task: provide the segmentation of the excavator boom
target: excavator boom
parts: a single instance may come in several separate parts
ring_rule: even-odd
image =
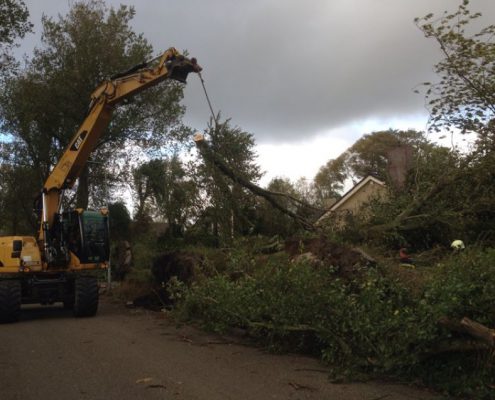
[[[59,207],[61,190],[72,187],[81,173],[91,153],[97,144],[100,137],[110,122],[114,107],[125,99],[131,97],[148,88],[157,84],[166,79],[171,79],[185,82],[188,74],[192,72],[199,72],[201,68],[194,58],[189,59],[180,54],[175,48],[170,48],[159,57],[146,63],[141,64],[124,73],[115,76],[99,85],[92,95],[88,114],[44,184],[43,221],[51,225],[54,214],[58,211]]]

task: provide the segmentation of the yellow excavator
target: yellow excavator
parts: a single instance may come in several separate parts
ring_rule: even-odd
[[[50,304],[63,301],[64,307],[72,309],[76,317],[94,316],[98,307],[98,287],[95,271],[108,269],[109,253],[108,210],[92,211],[78,209],[61,211],[63,191],[72,188],[101,136],[110,122],[113,109],[124,100],[165,80],[171,79],[185,83],[189,72],[199,73],[201,69],[194,58],[189,59],[181,54],[173,47],[154,59],[138,65],[125,72],[114,76],[100,84],[92,94],[88,114],[44,184],[40,199],[40,225],[38,237],[10,236],[0,237],[0,322],[12,322],[19,319],[21,304]]]

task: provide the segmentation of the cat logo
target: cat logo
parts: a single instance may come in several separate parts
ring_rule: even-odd
[[[85,138],[87,134],[87,131],[84,131],[80,133],[74,141],[71,147],[70,148],[71,151],[78,151]]]

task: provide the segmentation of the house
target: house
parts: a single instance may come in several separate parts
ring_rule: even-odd
[[[386,186],[384,182],[370,175],[361,180],[337,201],[317,220],[316,225],[320,225],[325,219],[331,218],[337,225],[342,226],[345,222],[345,217],[351,214],[355,214],[364,210],[360,210],[364,204],[374,199],[382,198],[386,196],[387,190]]]

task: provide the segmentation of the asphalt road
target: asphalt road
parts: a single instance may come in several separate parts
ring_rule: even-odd
[[[102,300],[98,316],[93,318],[77,319],[60,307],[28,307],[23,309],[21,321],[14,324],[0,325],[0,400],[46,400],[94,399],[99,400],[158,399],[205,400],[235,399],[250,400],[276,399],[391,400],[433,399],[432,394],[407,386],[380,382],[347,384],[331,384],[324,366],[316,360],[299,356],[285,356],[269,354],[256,347],[240,344],[239,340],[206,334],[191,327],[177,328],[164,314],[130,309]]]

